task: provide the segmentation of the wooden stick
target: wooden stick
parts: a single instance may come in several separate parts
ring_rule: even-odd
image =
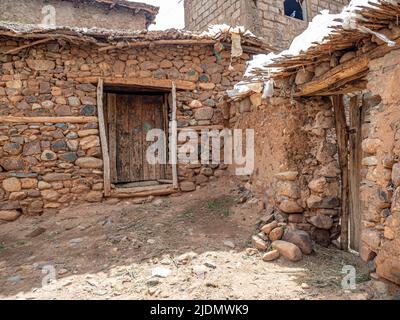
[[[4,53],[5,54],[14,54],[20,52],[20,51],[33,46],[48,42],[53,40],[53,38],[46,38],[48,39],[43,39],[27,44],[10,50]]]
[[[173,182],[173,187],[177,189],[179,188],[178,176],[177,167],[178,149],[177,146],[178,139],[176,115],[177,113],[177,103],[176,90],[176,86],[175,82],[172,82],[172,120],[171,118],[172,123],[171,128],[172,128],[171,145],[170,143],[171,155],[172,170]]]
[[[92,117],[78,116],[72,116],[50,117],[45,117],[37,116],[39,117],[16,116],[0,116],[0,122],[7,123],[85,123],[98,122],[98,118],[93,116]]]
[[[103,79],[99,78],[98,82],[97,93],[97,101],[98,117],[99,129],[103,159],[103,163],[104,171],[103,169],[104,183],[104,195],[108,198],[111,194],[111,190],[110,167],[110,160],[108,148],[108,144],[105,126],[105,121],[103,101]]]
[[[345,108],[342,95],[332,96],[332,101],[334,109],[337,140],[339,159],[339,164],[341,171],[341,180],[342,184],[341,193],[341,238],[340,236],[342,250],[348,251],[349,246],[349,180],[348,157],[348,146],[349,134],[346,122]]]

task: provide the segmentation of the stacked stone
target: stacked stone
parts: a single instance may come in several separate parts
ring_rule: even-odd
[[[177,117],[179,129],[196,126],[224,125],[224,106],[223,97],[226,91],[240,80],[245,69],[245,63],[250,57],[246,54],[232,61],[233,69],[229,67],[231,63],[230,51],[223,51],[221,59],[216,57],[211,46],[199,46],[138,48],[121,51],[100,52],[94,47],[65,44],[61,46],[56,42],[45,45],[37,46],[14,55],[0,55],[0,116],[50,117],[63,116],[88,117],[97,115],[96,86],[80,83],[75,79],[79,77],[149,78],[186,80],[196,84],[196,91],[179,91]],[[38,214],[46,210],[55,210],[77,201],[101,201],[103,192],[102,161],[98,124],[94,122],[76,123],[26,123],[0,124],[0,210],[17,210],[29,214]],[[225,174],[226,166],[208,165],[179,166],[179,175],[182,181],[182,191],[189,191],[207,182],[212,177]],[[2,46],[7,50],[29,43],[25,42],[3,41]]]
[[[396,80],[400,73],[400,69],[398,65],[400,61],[400,55],[398,51],[394,51],[381,58],[371,61],[370,66],[370,73],[368,77],[368,88],[372,92],[363,96],[365,117],[362,129],[362,150],[363,154],[362,167],[362,178],[360,192],[360,197],[362,204],[362,229],[360,253],[362,259],[369,262],[372,272],[375,268],[378,276],[400,284],[400,162],[400,129],[398,121],[400,115],[398,108],[400,98],[396,89],[397,85]]]
[[[340,186],[340,171],[338,167],[333,111],[329,100],[320,98],[310,99],[300,102],[292,102],[288,99],[281,98],[277,92],[268,100],[261,100],[259,94],[239,102],[234,103],[231,107],[231,124],[250,128],[254,125],[259,127],[263,117],[273,116],[274,119],[269,126],[256,129],[255,143],[256,155],[256,170],[244,187],[257,196],[261,196],[267,207],[272,206],[277,224],[282,223],[292,230],[302,230],[308,233],[314,241],[326,247],[340,236],[339,198]],[[269,160],[273,168],[267,177],[261,170],[268,170],[261,164],[267,161],[264,157],[274,157]],[[277,148],[280,152],[258,155],[260,149]],[[247,123],[244,119],[253,118],[253,114],[257,114],[254,118],[258,123]],[[283,128],[283,132],[278,132],[276,128]],[[269,181],[259,181],[261,177]],[[274,111],[263,111],[269,108]]]

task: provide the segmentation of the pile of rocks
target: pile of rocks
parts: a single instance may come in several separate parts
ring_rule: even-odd
[[[260,219],[259,226],[260,226],[259,230],[260,232],[252,237],[253,246],[259,251],[263,253],[263,261],[273,261],[277,259],[281,256],[291,261],[295,262],[299,261],[303,258],[303,254],[308,255],[313,252],[313,244],[310,235],[305,231],[297,229],[286,222],[282,220],[282,216],[278,212],[267,214]]]

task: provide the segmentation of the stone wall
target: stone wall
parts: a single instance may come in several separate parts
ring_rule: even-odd
[[[97,116],[96,86],[77,82],[75,78],[86,76],[101,76],[168,79],[180,79],[196,83],[196,91],[178,91],[177,111],[178,127],[182,128],[199,125],[206,126],[214,124],[222,125],[224,121],[223,102],[224,92],[241,79],[247,61],[250,57],[245,53],[242,57],[233,60],[233,70],[229,70],[230,52],[222,52],[222,57],[219,61],[214,55],[212,46],[199,46],[139,48],[99,53],[97,48],[86,46],[60,45],[56,42],[47,45],[37,46],[16,55],[0,55],[0,116],[50,117],[59,116]],[[38,214],[46,210],[57,210],[70,204],[82,201],[103,201],[103,183],[102,160],[97,122],[81,123],[0,123],[0,210],[19,210],[27,214]],[[225,166],[179,166],[179,175],[184,191],[195,190],[197,185],[205,184],[216,175],[222,175]],[[12,41],[0,43],[6,50],[25,44]]]
[[[362,182],[360,192],[362,204],[362,233],[360,254],[364,261],[373,261],[376,267],[378,275],[400,285],[400,152],[400,95],[398,91],[398,80],[400,76],[400,51],[396,50],[381,58],[371,61],[370,66],[370,73],[368,77],[368,89],[372,92],[364,98],[364,106],[366,115],[362,130],[364,139],[362,145],[363,152],[362,171]]]
[[[265,38],[268,43],[274,46],[278,49],[284,49],[288,47],[293,39],[307,28],[308,22],[292,18],[284,15],[283,0],[259,0],[255,1],[237,0],[185,0],[185,19],[186,29],[193,30],[206,30],[210,24],[215,24],[226,23],[230,25],[242,25],[256,34]],[[310,21],[322,10],[328,10],[332,13],[337,13],[341,11],[344,5],[348,4],[350,0],[307,0],[308,21]]]
[[[340,202],[339,198],[340,182],[335,141],[335,133],[332,108],[329,100],[321,98],[293,101],[277,96],[261,102],[261,96],[253,95],[250,100],[245,100],[233,104],[231,108],[231,121],[233,126],[237,128],[255,128],[255,171],[244,185],[253,195],[261,199],[265,203],[267,213],[273,213],[275,221],[290,229],[306,231],[314,241],[322,245],[327,246],[340,235],[339,222],[339,210]]]
[[[76,6],[73,2],[58,0],[2,0],[0,3],[0,21],[16,22],[28,24],[41,24],[45,16],[48,15],[48,11],[42,13],[42,8],[51,5],[56,9],[55,13],[56,25],[78,27],[88,27],[86,28],[96,27],[110,29],[144,30],[147,29],[147,20],[143,10],[136,14],[127,8],[109,9],[109,5],[91,4],[80,3]]]

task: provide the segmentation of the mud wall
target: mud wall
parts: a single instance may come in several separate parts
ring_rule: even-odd
[[[195,91],[177,91],[177,119],[179,128],[218,125],[224,124],[223,99],[226,90],[241,79],[246,62],[250,57],[246,54],[233,60],[233,69],[229,70],[230,52],[222,52],[222,59],[216,59],[211,46],[169,47],[141,48],[101,53],[89,46],[60,45],[56,42],[32,48],[15,55],[0,55],[0,116],[54,117],[59,116],[97,116],[96,86],[77,82],[77,77],[98,76],[168,79],[182,79],[196,84]],[[24,123],[0,123],[0,210],[19,210],[27,214],[39,214],[46,210],[56,210],[80,201],[98,202],[103,200],[103,165],[97,121],[89,123]],[[205,184],[216,176],[224,174],[226,167],[217,165],[181,165],[178,172],[183,191],[192,191],[199,185]],[[11,41],[4,42],[0,45],[5,51],[24,44]]]
[[[142,11],[135,13],[127,8],[109,9],[109,5],[93,4],[84,3],[83,1],[78,4],[69,1],[55,0],[2,0],[0,3],[0,20],[5,21],[29,24],[41,24],[45,16],[49,14],[49,11],[41,12],[45,6],[53,6],[55,10],[55,19],[56,25],[78,27],[88,27],[86,28],[96,27],[110,29],[144,30],[148,27],[147,22],[146,13]]]
[[[400,152],[400,95],[398,89],[398,80],[400,76],[400,51],[396,50],[381,58],[371,61],[370,66],[370,73],[368,77],[368,89],[373,93],[365,99],[364,106],[366,115],[363,127],[363,143],[362,182],[360,191],[362,206],[362,241],[360,253],[364,261],[374,261],[379,276],[400,284]]]
[[[264,101],[257,95],[253,95],[250,99],[235,103],[231,106],[231,124],[236,128],[253,128],[255,132],[255,170],[244,185],[254,195],[264,201],[267,212],[274,212],[275,218],[279,222],[285,222],[290,227],[307,231],[315,241],[322,245],[327,246],[340,235],[339,224],[339,211],[340,201],[339,197],[340,183],[335,140],[334,119],[330,101],[322,98],[309,99],[300,101],[292,101],[277,96]]]

